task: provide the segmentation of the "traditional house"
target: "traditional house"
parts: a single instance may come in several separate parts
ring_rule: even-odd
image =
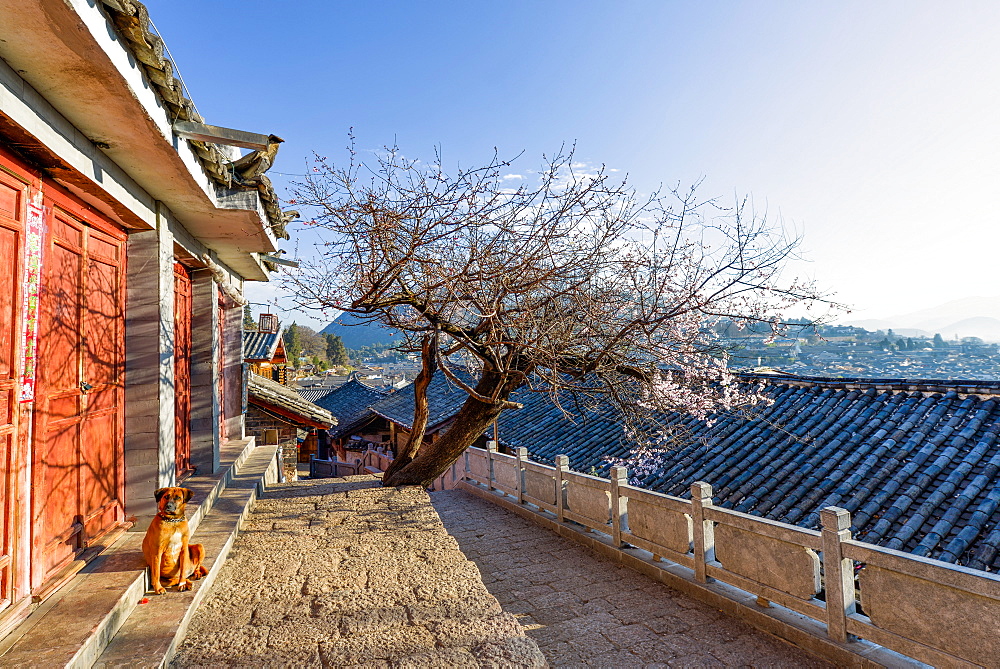
[[[370,446],[383,446],[391,442],[392,432],[388,421],[372,411],[371,407],[387,397],[385,391],[365,385],[353,375],[347,382],[337,388],[309,389],[298,389],[299,396],[327,410],[337,417],[339,425],[329,430],[330,446],[341,460],[347,460],[347,450],[364,450]]]
[[[248,330],[243,332],[243,357],[248,366],[251,373],[267,378],[282,384],[286,383],[286,367],[288,363],[280,330],[280,322],[274,314],[260,314],[257,330]]]
[[[319,451],[321,435],[324,442],[328,439],[327,430],[338,424],[338,420],[327,410],[302,398],[292,388],[255,374],[250,374],[248,391],[248,405],[246,413],[246,429],[249,434],[265,445],[278,445],[283,466],[283,479],[290,481],[296,480],[297,462],[306,462]],[[303,441],[299,445],[300,434]]]
[[[142,4],[131,0],[64,2],[55,0],[0,0],[0,257],[4,260],[0,275],[0,637],[134,521],[143,525],[155,512],[154,491],[193,474],[210,475],[218,469],[225,443],[244,438],[241,334],[243,282],[268,280],[269,257],[286,222],[265,172],[274,159],[281,138],[206,125],[190,100]],[[242,159],[238,147],[253,149]]]

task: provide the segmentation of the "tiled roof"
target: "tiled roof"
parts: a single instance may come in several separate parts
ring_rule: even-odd
[[[677,443],[656,472],[639,480],[641,486],[677,496],[688,496],[690,483],[701,480],[713,484],[716,505],[810,528],[818,528],[820,509],[833,504],[851,511],[856,539],[974,568],[996,571],[1000,564],[1000,383],[977,381],[938,381],[838,379],[743,375],[751,380],[762,380],[773,404],[757,408],[748,416],[719,416],[712,425],[678,413],[665,418],[677,435]],[[525,409],[505,412],[500,419],[501,440],[511,446],[525,446],[536,460],[550,461],[558,454],[566,454],[574,471],[607,470],[609,458],[627,456],[628,442],[612,411],[606,407],[578,413],[574,423],[562,417],[546,396],[521,392],[514,398],[525,404]]]
[[[274,357],[281,335],[278,333],[273,333],[254,331],[243,331],[243,348],[245,360],[264,360],[269,361]]]
[[[301,387],[296,389],[300,397],[312,403],[317,403],[318,400],[335,391],[338,387],[326,386],[328,387],[310,388],[303,388]]]
[[[437,372],[428,387],[428,405],[429,411],[428,428],[433,428],[453,417],[465,402],[468,396],[466,392],[453,383],[442,373]],[[412,426],[414,406],[414,387],[412,383],[373,405],[371,409],[385,418],[408,428]],[[466,383],[474,383],[466,372],[456,371],[455,374]]]
[[[248,391],[249,401],[254,404],[262,405],[264,409],[273,408],[297,417],[302,424],[326,428],[338,423],[337,419],[327,410],[301,398],[294,389],[258,375],[250,373],[248,384]]]
[[[306,398],[332,413],[338,420],[338,426],[330,430],[331,436],[336,438],[351,432],[375,416],[369,407],[386,397],[385,393],[367,386],[353,378],[344,384],[336,388],[314,389],[300,389],[298,392],[301,397]]]

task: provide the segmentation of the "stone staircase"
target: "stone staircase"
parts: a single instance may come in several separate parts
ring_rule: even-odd
[[[277,482],[279,471],[275,446],[256,446],[253,438],[226,443],[221,454],[222,465],[216,474],[189,478],[183,485],[193,490],[197,506],[189,506],[188,516],[194,542],[205,545],[209,575],[196,582],[192,591],[180,593],[171,588],[164,596],[147,594],[147,576],[141,546],[146,527],[136,527],[120,536],[107,550],[80,570],[60,591],[42,603],[36,610],[0,642],[0,667],[77,667],[160,666],[168,663],[194,612],[214,581],[246,516],[264,486]]]

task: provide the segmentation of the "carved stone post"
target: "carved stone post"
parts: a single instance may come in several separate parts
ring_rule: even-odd
[[[612,528],[612,537],[614,546],[620,548],[623,542],[621,537],[622,527],[622,521],[624,517],[627,524],[627,498],[621,496],[620,491],[621,486],[627,485],[627,469],[624,467],[616,466],[611,468],[610,473],[610,493]]]
[[[556,473],[555,484],[557,515],[559,522],[565,521],[564,509],[565,511],[564,480],[564,473],[568,470],[569,464],[568,456],[562,455],[557,455],[554,460]]]
[[[694,538],[694,563],[696,580],[703,583],[707,582],[707,576],[706,563],[715,559],[714,522],[704,518],[704,508],[712,506],[712,488],[710,484],[703,482],[697,482],[691,485],[693,530]]]
[[[520,505],[524,503],[523,495],[524,491],[524,468],[523,463],[528,460],[528,453],[527,449],[523,447],[516,448],[516,472],[515,483],[517,500]]]
[[[493,455],[497,452],[497,442],[493,441],[488,441],[486,445],[487,468],[486,469],[488,490],[494,490],[494,473],[493,469],[494,465]]]
[[[826,599],[828,634],[832,639],[842,642],[847,641],[847,616],[856,612],[856,603],[853,568],[853,560],[843,558],[841,542],[852,539],[850,529],[851,522],[850,513],[844,509],[830,506],[821,510],[824,580]]]

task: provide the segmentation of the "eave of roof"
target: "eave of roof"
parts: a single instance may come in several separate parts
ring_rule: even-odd
[[[386,397],[386,393],[363,384],[356,378],[352,378],[339,387],[330,389],[312,400],[318,405],[326,409],[338,418],[339,424],[336,428],[331,430],[331,436],[337,437],[359,428],[375,419],[376,415],[370,408]],[[305,396],[316,393],[311,389],[299,389],[300,396]]]
[[[338,420],[327,410],[303,399],[292,389],[258,375],[251,373],[248,382],[248,394],[250,403],[259,404],[281,413],[291,419],[310,426],[325,429],[338,424]]]

